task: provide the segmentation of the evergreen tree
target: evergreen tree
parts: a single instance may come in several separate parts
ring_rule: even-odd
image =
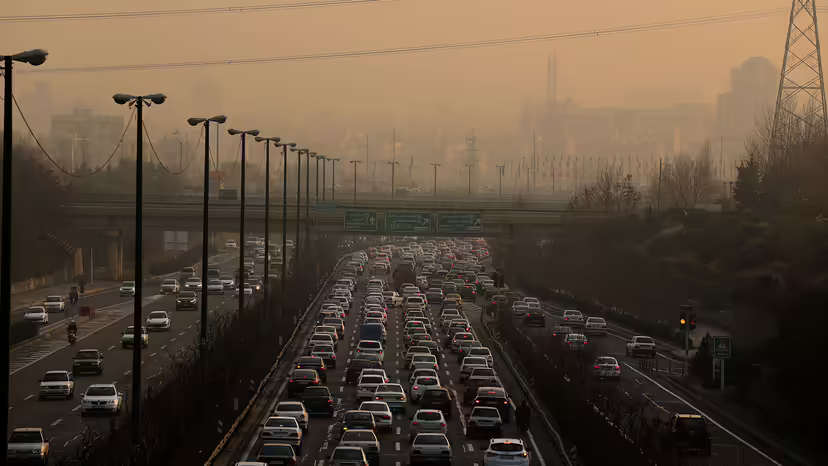
[[[758,208],[761,200],[761,175],[758,161],[754,155],[751,155],[748,160],[742,162],[737,168],[738,172],[736,181],[734,188],[733,196],[739,208]]]

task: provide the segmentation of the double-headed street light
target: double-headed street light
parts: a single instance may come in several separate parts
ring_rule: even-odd
[[[339,157],[334,159],[328,159],[332,161],[332,194],[331,199],[333,203],[335,200],[335,169],[335,162],[340,161]]]
[[[301,197],[301,156],[303,153],[308,154],[310,149],[302,148],[291,148],[290,150],[297,153],[297,196],[296,219],[295,249],[298,257],[300,249],[299,241],[300,243],[300,219]],[[293,264],[297,264],[295,260]],[[308,165],[308,171],[309,169],[309,163]]]
[[[191,118],[187,120],[188,124],[192,127],[203,123],[205,132],[204,179],[203,208],[202,261],[202,280],[206,280],[208,273],[208,254],[209,206],[210,178],[210,122],[221,124],[226,122],[226,116],[221,115],[210,118]],[[208,296],[209,296],[207,283],[202,283],[202,294],[200,328],[200,353],[202,369],[206,368],[207,317],[208,318],[207,308]]]
[[[331,158],[325,156],[321,156],[323,172],[322,193],[322,200],[324,203],[326,196],[326,162],[332,159],[329,159]]]
[[[0,251],[0,308],[4,314],[0,318],[0,347],[9,348],[11,296],[11,269],[12,209],[12,172],[13,112],[12,72],[13,62],[27,63],[34,66],[38,66],[44,63],[48,54],[45,50],[35,49],[11,55],[0,56],[3,62],[4,80],[4,116],[2,178],[2,227]],[[9,394],[8,374],[10,365],[8,352],[1,359],[0,371],[7,379],[0,390],[0,398],[8,404]],[[8,409],[0,409],[3,413],[0,421],[3,438],[8,438],[7,432],[8,426]],[[7,446],[4,442],[0,448],[0,458],[7,458]]]
[[[265,190],[265,218],[264,233],[265,239],[264,286],[265,313],[269,312],[269,276],[270,270],[269,266],[270,262],[269,233],[269,207],[270,191],[269,192],[270,172],[269,148],[271,142],[278,143],[281,139],[278,137],[265,138],[256,136],[255,142],[265,142],[266,153],[265,169],[266,177]]]
[[[319,161],[324,160],[324,156],[313,153],[313,156],[316,161],[316,169],[315,192],[315,208],[319,209],[318,208],[319,196]]]
[[[391,192],[392,196],[391,197],[393,201],[395,198],[395,190],[394,186],[395,180],[395,167],[400,163],[395,161],[390,161],[392,162],[387,162],[391,167],[392,170],[391,175]]]
[[[433,196],[436,197],[437,193],[437,167],[441,166],[441,164],[437,163],[431,163],[431,164],[434,168],[434,183]]]
[[[281,285],[281,289],[283,300],[286,287],[286,281],[287,245],[287,234],[286,232],[287,220],[287,153],[288,147],[294,148],[297,143],[275,143],[276,147],[283,147],[283,221],[282,255]]]
[[[468,167],[469,182],[468,183],[468,194],[470,198],[471,196],[471,177],[472,169],[474,166],[475,165],[467,164],[464,166]]]
[[[497,165],[496,168],[498,168],[499,172],[499,197],[502,197],[502,181],[504,174],[505,168],[505,164],[503,165]]]
[[[354,205],[356,205],[357,193],[357,165],[362,162],[360,161],[362,160],[352,160],[348,163],[350,163],[354,165],[354,186],[353,199]]]
[[[134,270],[135,289],[133,322],[134,342],[141,342],[142,316],[142,290],[143,272],[142,268],[143,250],[142,200],[143,192],[143,106],[149,107],[153,103],[159,105],[165,102],[166,96],[162,94],[153,94],[142,96],[135,96],[127,94],[117,94],[112,97],[116,103],[120,105],[128,104],[130,108],[136,106],[137,117],[136,192],[135,233],[135,247]],[[141,383],[141,344],[133,344],[132,391],[132,441],[134,447],[140,444],[141,397],[142,399]]]
[[[259,136],[259,130],[250,130],[244,131],[231,128],[227,130],[230,135],[241,135],[241,162],[240,201],[241,207],[240,211],[239,258],[239,264],[238,279],[237,283],[239,295],[239,312],[244,312],[244,286],[246,275],[244,269],[245,248],[244,227],[245,201],[246,150],[246,135]]]

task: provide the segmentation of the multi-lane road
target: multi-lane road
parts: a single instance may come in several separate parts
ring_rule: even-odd
[[[122,332],[132,323],[133,299],[119,296],[118,290],[84,298],[81,304],[95,307],[98,311],[95,318],[79,324],[78,341],[74,346],[67,345],[65,332],[59,331],[47,337],[21,345],[13,350],[11,356],[9,411],[9,427],[41,427],[51,442],[53,458],[75,448],[85,427],[90,427],[98,433],[108,433],[113,417],[80,417],[80,398],[90,384],[113,383],[129,398],[132,379],[132,349],[122,349],[120,339]],[[143,286],[143,316],[154,310],[166,310],[171,316],[171,330],[150,333],[148,347],[142,350],[142,366],[143,390],[161,383],[166,379],[170,357],[186,345],[196,343],[200,317],[200,311],[175,311],[175,295],[160,295],[160,280],[146,280]],[[38,400],[39,381],[48,370],[72,370],[72,358],[80,349],[98,349],[104,353],[104,371],[102,375],[80,375],[75,378],[75,397],[65,400],[54,399]],[[239,300],[229,291],[223,296],[211,294],[208,304],[210,314],[235,311]],[[223,254],[210,261],[211,266],[219,267],[223,274],[232,274],[238,267],[238,254]]]

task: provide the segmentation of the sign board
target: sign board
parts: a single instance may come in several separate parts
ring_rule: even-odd
[[[429,232],[432,230],[431,225],[431,217],[429,213],[386,213],[386,232],[416,233],[417,232]]]
[[[713,336],[713,357],[719,359],[727,359],[731,357],[731,350],[732,342],[731,337],[727,336]]]
[[[375,232],[378,228],[376,212],[346,211],[344,219],[344,228],[348,231],[364,231]]]
[[[456,213],[441,213],[437,214],[437,231],[449,233],[458,232],[482,232],[482,226],[480,213],[476,212],[472,213],[467,213],[460,212]]]

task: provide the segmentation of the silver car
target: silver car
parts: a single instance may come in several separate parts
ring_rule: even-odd
[[[374,419],[374,422],[377,429],[388,430],[392,430],[392,422],[393,416],[387,403],[379,401],[365,401],[360,404],[358,409],[364,411],[370,411]]]

